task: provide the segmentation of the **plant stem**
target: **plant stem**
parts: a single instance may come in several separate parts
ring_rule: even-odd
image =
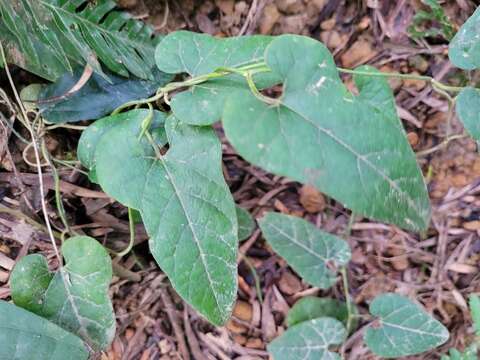
[[[441,90],[455,92],[460,92],[464,87],[459,87],[451,86],[444,84],[436,80],[432,77],[423,75],[405,74],[392,72],[393,73],[385,72],[373,72],[354,70],[338,67],[337,66],[337,70],[342,73],[352,74],[357,75],[362,75],[374,77],[387,77],[392,78],[407,79],[424,81],[430,83],[435,90]]]
[[[347,324],[346,328],[348,334],[351,329],[351,324],[353,316],[353,310],[352,303],[349,291],[349,286],[347,272],[347,267],[343,266],[340,271],[342,276],[344,292],[346,302],[347,310]],[[355,214],[352,210],[347,227],[345,231],[344,237],[347,238],[350,236],[352,227],[355,220]]]
[[[135,224],[133,218],[133,214],[132,210],[129,206],[128,208],[129,228],[130,236],[130,240],[128,245],[127,248],[116,254],[117,257],[122,257],[129,253],[133,247],[135,240]]]

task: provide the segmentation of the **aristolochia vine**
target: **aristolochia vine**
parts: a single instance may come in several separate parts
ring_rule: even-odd
[[[78,148],[78,158],[89,171],[90,180],[98,183],[107,194],[126,206],[139,212],[149,236],[150,251],[180,296],[213,324],[222,325],[229,318],[237,293],[237,243],[249,236],[254,225],[248,213],[236,206],[222,173],[222,146],[211,124],[221,121],[226,137],[240,155],[253,164],[271,172],[315,187],[357,214],[414,231],[428,229],[431,209],[423,177],[396,111],[393,94],[386,80],[387,76],[407,76],[400,74],[384,74],[368,66],[342,72],[351,72],[359,95],[352,94],[342,82],[332,56],[325,46],[313,39],[295,35],[243,37],[224,39],[183,31],[168,34],[156,47],[153,60],[151,32],[130,19],[127,24],[138,30],[144,50],[137,61],[123,65],[114,61],[116,52],[122,43],[113,44],[100,58],[115,73],[125,75],[127,70],[149,80],[132,79],[127,83],[109,72],[100,72],[97,62],[90,62],[89,36],[71,33],[61,25],[50,34],[42,27],[36,29],[35,36],[68,39],[80,36],[81,64],[88,63],[98,72],[80,92],[57,103],[39,102],[44,117],[52,122],[75,121],[110,115],[93,122],[82,134]],[[90,237],[73,237],[62,246],[66,265],[55,273],[49,273],[45,258],[33,256],[21,260],[12,275],[12,297],[15,303],[40,317],[0,302],[0,330],[11,328],[24,340],[29,329],[14,324],[10,311],[34,324],[33,334],[43,332],[52,346],[61,349],[71,346],[76,351],[75,359],[85,359],[88,355],[80,345],[83,341],[93,351],[105,349],[112,340],[115,324],[106,290],[111,277],[111,263],[103,248]],[[326,289],[336,283],[340,269],[344,277],[351,251],[346,241],[318,229],[304,220],[286,215],[269,213],[258,222],[264,237],[272,247],[308,284]],[[346,304],[330,299],[307,298],[296,304],[287,318],[288,330],[267,348],[275,358],[340,359],[335,350],[356,327],[358,311],[346,295]],[[395,294],[381,294],[370,305],[370,313],[377,318],[365,330],[365,343],[376,354],[385,357],[413,355],[443,344],[449,335],[445,327],[408,298]],[[476,35],[480,26],[480,14],[478,9],[452,41],[449,56],[456,66],[471,70],[480,66],[480,42]],[[443,94],[458,92],[457,113],[470,134],[480,141],[480,93],[475,87],[457,88],[444,85],[426,76],[419,76]],[[106,20],[120,18],[110,1],[103,1],[103,10],[88,6],[74,18],[82,29],[97,20],[96,34],[106,40],[112,31],[120,31],[127,45],[135,41]],[[74,81],[68,73],[57,83],[42,90],[40,99],[62,94]],[[40,2],[58,16],[62,13],[69,19],[75,10],[66,1],[48,2]],[[74,57],[68,56],[49,72],[49,77],[59,78],[58,70],[70,66]],[[13,27],[11,7],[0,3],[1,16],[8,17],[7,28]],[[17,27],[7,37],[9,46],[16,37],[25,38],[23,27]],[[9,357],[6,337],[0,332],[0,356]],[[153,109],[153,103],[163,100],[170,107],[169,113]],[[58,58],[62,53],[44,46],[37,50]],[[85,256],[75,260],[72,251],[91,255],[92,265]],[[33,4],[25,0],[22,9],[31,15]],[[41,74],[38,64],[27,63],[28,67]],[[156,69],[142,69],[142,64],[152,64],[154,59]],[[58,354],[45,351],[46,357],[61,358]],[[90,98],[99,106],[89,109]]]

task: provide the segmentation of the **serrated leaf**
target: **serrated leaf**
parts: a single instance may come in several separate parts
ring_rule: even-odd
[[[288,327],[298,324],[302,322],[318,318],[327,317],[333,318],[342,322],[345,327],[347,325],[348,317],[348,311],[346,303],[332,298],[321,298],[310,296],[299,299],[288,312],[286,319],[286,323]],[[352,319],[351,329],[356,329],[358,322],[358,318]],[[353,306],[353,313],[357,314],[358,312],[355,306]]]
[[[373,323],[367,328],[365,336],[365,341],[368,347],[377,355],[387,358],[394,358],[422,353],[441,345],[447,341],[449,337],[449,332],[440,322],[433,318],[430,314],[426,313],[424,309],[407,298],[393,293],[388,293],[377,296],[370,305],[370,313],[374,316],[379,317],[377,321]]]
[[[334,345],[340,345],[345,339],[347,335],[344,326],[337,320],[330,318],[320,318],[303,322],[290,328],[283,334],[271,342],[267,347],[268,352],[273,356],[274,360],[290,360],[294,359],[313,360],[339,360],[342,358],[336,353],[330,351],[330,347]]]
[[[221,325],[229,318],[236,295],[237,283],[236,264],[238,235],[235,205],[224,179],[221,168],[221,145],[213,130],[208,127],[194,127],[183,124],[173,117],[167,119],[165,125],[169,146],[168,153],[159,157],[144,135],[140,141],[141,125],[145,117],[145,110],[136,110],[123,114],[123,119],[95,140],[94,162],[98,181],[104,191],[125,205],[139,210],[150,238],[150,250],[161,268],[167,274],[175,289],[182,297],[211,322]],[[104,128],[103,123],[112,122],[111,116],[95,122],[92,129]],[[155,112],[155,118],[163,119],[163,113]],[[83,140],[82,146],[92,142]],[[86,136],[90,137],[87,129]]]
[[[287,176],[298,181],[311,184],[357,213],[375,219],[395,224],[406,229],[417,230],[425,229],[428,225],[430,216],[430,206],[425,184],[414,154],[406,138],[393,109],[380,110],[376,102],[362,96],[363,91],[371,92],[373,86],[387,81],[380,77],[361,76],[355,78],[361,95],[356,97],[350,93],[340,79],[331,54],[322,44],[311,38],[293,35],[282,35],[273,40],[266,50],[266,63],[275,72],[279,73],[283,80],[283,95],[278,99],[278,105],[269,105],[258,99],[248,90],[227,99],[223,116],[223,124],[227,138],[242,157],[256,165],[276,174]],[[385,107],[393,105],[393,95],[390,91],[384,95]]]
[[[300,218],[292,216],[269,212],[263,218],[258,221],[264,236],[275,252],[282,256],[293,269],[307,282],[312,285],[325,289],[333,285],[337,279],[336,272],[331,270],[332,265],[339,267],[348,263],[351,256],[349,245],[343,240],[337,237],[317,229],[314,225]]]
[[[172,80],[172,76],[161,72],[154,69],[153,74],[154,80],[143,80],[135,77],[127,78],[117,76],[110,72],[106,72],[110,81],[106,81],[101,75],[93,74],[86,84],[78,91],[67,97],[57,101],[41,103],[39,107],[44,118],[53,123],[74,122],[84,120],[98,119],[110,113],[119,106],[129,101],[146,98],[152,94],[160,87]],[[83,71],[77,69],[73,75],[67,73],[62,76],[56,83],[48,85],[43,89],[40,95],[40,100],[56,98],[62,96],[76,84]]]
[[[456,98],[456,111],[459,118],[468,132],[476,141],[480,141],[480,94],[479,90],[469,87],[467,87],[462,89],[458,96]]]
[[[193,77],[210,73],[221,67],[237,67],[251,64],[262,60],[265,49],[273,37],[259,35],[229,38],[215,38],[206,34],[201,34],[185,31],[176,31],[166,36],[159,44],[156,49],[155,56],[157,67],[162,71],[173,74],[186,73]],[[245,80],[240,75],[232,75],[219,79],[215,79],[190,88],[175,95],[171,102],[171,108],[176,117],[185,123],[196,125],[208,125],[220,120],[226,98],[239,89],[247,88]],[[264,73],[253,76],[259,88],[268,87],[278,82],[278,77],[270,73]]]
[[[238,206],[236,206],[236,210],[238,226],[238,237],[239,241],[242,241],[248,238],[252,233],[255,227],[255,222],[252,217],[248,211]]]
[[[51,322],[43,318],[12,304],[0,300],[0,359],[11,360],[87,360],[89,356],[89,352],[83,343],[80,338],[68,332]]]
[[[77,236],[69,239],[64,243],[61,250],[66,264],[54,274],[49,272],[46,260],[42,255],[29,255],[22,258],[15,267],[11,275],[11,283],[12,299],[16,304],[53,322],[66,330],[79,336],[93,348],[98,351],[106,349],[113,339],[115,332],[115,319],[111,302],[108,295],[108,289],[112,276],[111,260],[105,249],[95,240],[86,236]]]
[[[5,45],[7,61],[49,80],[54,81],[66,72],[71,72],[75,65],[83,66],[88,64],[98,73],[104,75],[99,60],[114,73],[128,77],[130,73],[140,78],[152,78],[151,70],[154,66],[154,48],[156,41],[153,37],[153,28],[140,21],[136,20],[128,13],[116,10],[116,3],[111,0],[100,0],[93,2],[85,0],[72,1],[64,0],[19,0],[9,1],[1,0],[0,5],[0,39]]]
[[[480,31],[480,7],[478,7],[474,13],[470,17],[461,27],[450,43],[449,48],[449,57],[451,62],[456,66],[462,69],[468,70],[472,70],[480,67],[480,39],[478,35]]]

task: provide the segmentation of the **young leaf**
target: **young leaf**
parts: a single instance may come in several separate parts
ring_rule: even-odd
[[[30,359],[41,360],[87,360],[89,357],[89,353],[80,338],[68,332],[51,322],[26,310],[4,301],[0,301],[0,359],[26,360]]]
[[[345,302],[330,298],[320,298],[311,296],[307,296],[297,301],[289,311],[286,318],[286,323],[288,327],[292,326],[305,321],[323,317],[330,317],[340,321],[346,326],[348,318],[348,310]],[[358,323],[357,318],[353,319],[351,328],[355,329]],[[353,307],[354,314],[358,314],[356,307]]]
[[[239,241],[242,241],[248,238],[252,233],[255,227],[255,223],[252,217],[248,211],[238,206],[236,206],[236,210],[238,226],[238,237]]]
[[[15,267],[11,275],[11,284],[12,298],[15,304],[35,313],[53,322],[68,331],[78,335],[95,350],[105,350],[113,339],[115,332],[115,319],[111,302],[108,295],[108,289],[112,276],[111,260],[105,249],[95,240],[86,236],[77,236],[69,239],[62,245],[62,253],[66,264],[54,274],[49,273],[46,259],[39,255],[28,255],[21,259]]]
[[[164,155],[154,148],[145,135],[139,140],[146,111],[136,110],[124,114],[121,122],[105,131],[102,137],[81,142],[82,147],[95,142],[94,161],[98,182],[107,193],[125,205],[139,210],[150,238],[150,250],[163,271],[167,274],[174,287],[182,297],[210,321],[216,324],[223,324],[230,315],[236,295],[237,284],[236,265],[238,235],[235,205],[224,179],[221,168],[221,145],[213,130],[207,127],[193,127],[182,123],[173,117],[167,119],[165,125],[169,146],[168,152]],[[111,116],[94,122],[92,132],[96,127],[107,129],[109,125],[103,126],[104,122],[111,123]],[[161,112],[154,112],[156,123],[160,124],[164,116]],[[150,129],[154,138],[161,127]],[[88,138],[94,138],[87,133]]]
[[[219,39],[206,34],[201,34],[185,31],[177,31],[166,36],[156,48],[155,56],[156,64],[161,71],[172,74],[187,73],[193,77],[208,74],[216,70],[220,67],[237,67],[251,64],[263,60],[264,50],[273,38],[266,36],[249,36]],[[246,88],[246,81],[239,75],[230,75],[230,76],[212,80],[190,88],[175,95],[171,102],[172,111],[178,119],[185,123],[195,125],[206,125],[214,123],[220,119],[226,98],[239,89]],[[277,76],[271,73],[256,74],[254,78],[259,88],[268,87],[278,82]]]
[[[249,161],[273,173],[289,177],[300,182],[313,184],[321,191],[341,202],[347,207],[362,215],[413,230],[425,229],[429,223],[430,206],[425,184],[414,154],[406,139],[404,130],[400,128],[398,118],[393,119],[394,108],[380,111],[375,102],[362,96],[356,97],[349,93],[339,77],[332,56],[322,44],[311,38],[293,35],[282,35],[273,40],[266,50],[266,64],[275,72],[279,73],[283,80],[283,93],[276,106],[265,103],[246,90],[242,93],[228,98],[223,116],[223,122],[226,135],[239,154]],[[361,81],[356,77],[360,92],[369,91],[375,82],[386,83],[385,79],[377,77]],[[385,107],[393,105],[393,94],[389,91]]]
[[[300,218],[292,216],[269,212],[263,218],[259,220],[259,225],[265,238],[275,251],[286,260],[289,265],[307,282],[312,285],[325,289],[333,285],[337,281],[336,272],[331,270],[331,265],[340,266],[344,265],[349,261],[351,254],[349,246],[344,240],[320,230],[310,223]]]
[[[459,93],[456,99],[456,111],[459,118],[468,132],[476,141],[480,141],[480,92],[476,89],[470,87],[466,87]]]
[[[5,46],[7,61],[17,65],[46,79],[54,81],[67,72],[71,72],[75,65],[83,66],[88,64],[98,73],[104,75],[98,59],[112,72],[127,77],[130,73],[140,78],[153,79],[151,71],[154,65],[154,47],[156,42],[153,36],[153,28],[135,19],[127,13],[115,10],[117,4],[111,0],[101,0],[94,2],[83,0],[72,1],[64,0],[14,0],[12,1],[0,1],[0,40]]]
[[[425,312],[425,310],[405,297],[392,293],[388,293],[377,296],[370,305],[370,313],[380,319],[373,323],[366,329],[365,340],[368,347],[377,355],[387,358],[394,358],[417,354],[434,348],[441,345],[447,341],[449,337],[448,331],[442,324]]]
[[[40,108],[43,112],[43,117],[53,123],[72,122],[84,120],[97,119],[105,115],[110,113],[119,106],[129,101],[146,98],[152,94],[160,87],[172,80],[172,76],[161,72],[157,70],[152,71],[153,80],[143,80],[135,77],[129,78],[119,77],[110,72],[106,72],[110,81],[106,81],[101,75],[93,74],[86,84],[78,91],[67,97],[58,101],[44,103],[40,104]],[[46,86],[40,94],[40,100],[58,97],[64,94],[76,84],[83,71],[77,69],[73,75],[68,73],[64,74],[56,83]]]
[[[340,360],[341,356],[329,350],[332,345],[340,345],[345,339],[347,335],[344,327],[340,321],[326,317],[311,320],[303,322],[290,328],[282,335],[271,342],[267,347],[268,352],[273,356],[274,360],[289,360],[293,359],[314,360]]]
[[[468,70],[472,70],[480,67],[480,39],[478,36],[480,25],[480,7],[478,7],[474,13],[470,17],[461,27],[450,43],[449,48],[449,57],[451,62],[456,66],[462,69]]]

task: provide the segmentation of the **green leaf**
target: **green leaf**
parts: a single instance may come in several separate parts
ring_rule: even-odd
[[[367,328],[365,336],[365,341],[368,347],[377,355],[387,358],[394,358],[412,355],[427,351],[441,345],[447,341],[449,337],[448,330],[439,322],[430,315],[421,307],[411,301],[407,298],[393,293],[387,293],[376,297],[370,305],[370,313],[379,318]]]
[[[149,110],[139,109],[128,112],[106,117],[93,123],[84,131],[83,131],[78,144],[77,152],[77,156],[80,161],[86,168],[90,170],[90,175],[94,174],[93,179],[97,183],[96,174],[95,153],[98,142],[106,133],[118,124],[127,121],[133,116],[139,119],[146,119],[149,115]],[[158,111],[153,111],[153,121],[151,129],[159,146],[161,147],[167,143],[167,141],[164,126],[164,115]]]
[[[268,352],[273,356],[274,360],[290,360],[294,359],[313,360],[340,360],[341,356],[329,350],[332,345],[340,345],[345,339],[347,335],[344,326],[337,320],[330,318],[319,318],[303,322],[290,328],[283,334],[271,342],[267,347]]]
[[[470,295],[469,300],[469,305],[471,314],[476,335],[480,337],[480,297],[477,295],[472,294],[474,295]]]
[[[474,13],[470,17],[461,27],[450,43],[449,48],[449,57],[451,62],[456,66],[462,69],[468,70],[472,70],[480,67],[480,39],[478,35],[480,27],[480,7],[478,7]]]
[[[110,72],[106,72],[110,81],[106,81],[101,75],[93,74],[86,84],[78,91],[71,95],[59,101],[49,102],[39,105],[43,115],[49,122],[56,123],[72,122],[84,120],[97,119],[109,114],[119,106],[129,101],[146,98],[152,94],[160,87],[172,80],[172,76],[161,72],[157,70],[153,71],[154,80],[143,80],[135,77],[127,78],[116,76]],[[82,74],[82,70],[78,69],[72,75],[67,73],[59,79],[56,83],[46,86],[41,93],[40,98],[42,100],[60,97],[75,85]]]
[[[459,351],[455,349],[450,349],[449,351],[449,355],[443,355],[440,360],[478,360],[478,350],[476,344],[472,344],[462,353]]]
[[[89,357],[89,353],[80,338],[68,332],[51,322],[26,310],[4,301],[0,301],[0,359],[11,360],[87,360]]]
[[[208,74],[215,71],[220,67],[237,67],[251,64],[262,60],[265,49],[272,39],[272,37],[258,35],[228,38],[215,38],[206,34],[201,34],[185,31],[177,31],[166,36],[157,47],[155,54],[156,63],[159,69],[167,73],[175,74],[180,73],[186,73],[193,77]],[[171,108],[176,117],[185,123],[195,125],[208,125],[220,120],[226,98],[239,89],[246,88],[246,81],[240,75],[232,75],[219,79],[215,79],[190,88],[175,95],[171,102]],[[263,88],[271,86],[278,82],[278,77],[270,73],[264,73],[253,76],[259,88]]]
[[[98,59],[111,71],[122,76],[129,76],[129,73],[144,79],[153,79],[152,72],[154,65],[154,48],[157,42],[153,37],[153,28],[135,19],[127,13],[115,10],[116,4],[111,0],[100,0],[93,2],[82,0],[73,1],[65,0],[21,0],[5,1],[1,0],[0,5],[0,41],[5,44],[7,62],[15,64],[48,80],[54,81],[67,72],[71,72],[75,65],[83,66],[88,64],[98,73],[104,75]]]
[[[84,156],[89,164],[94,164],[98,181],[105,192],[127,206],[139,210],[150,238],[150,250],[161,268],[167,275],[178,293],[212,323],[222,324],[229,318],[236,296],[237,284],[236,260],[238,240],[235,204],[223,177],[221,166],[221,145],[213,130],[208,127],[193,127],[182,123],[173,117],[167,119],[165,125],[169,146],[168,152],[164,155],[157,154],[145,136],[138,140],[145,117],[145,110],[135,110],[121,115],[122,119],[109,129],[112,117],[102,119],[94,123],[91,131],[87,130],[84,134],[90,141],[80,141],[81,146],[97,143],[89,148],[94,148],[94,162],[90,156]],[[92,132],[108,128],[100,137],[92,136]],[[164,116],[162,112],[154,112],[159,125]],[[90,150],[79,149],[79,153],[88,154]],[[156,136],[157,129],[151,129],[152,135]]]
[[[263,218],[259,220],[259,225],[265,238],[275,251],[286,260],[289,265],[307,282],[312,285],[325,289],[333,285],[337,281],[336,271],[331,270],[332,265],[337,267],[347,264],[351,256],[349,245],[343,240],[337,237],[317,229],[314,225],[300,218],[292,216],[269,212]]]
[[[456,98],[456,111],[459,118],[468,132],[476,141],[480,141],[480,92],[476,89],[469,87],[467,87],[462,89],[458,96]]]
[[[238,237],[239,241],[242,241],[248,238],[252,233],[255,227],[255,222],[252,217],[248,211],[238,206],[236,206],[236,210],[238,226]]]
[[[320,298],[311,296],[307,296],[297,301],[287,314],[286,321],[287,326],[290,327],[299,323],[310,320],[323,317],[330,317],[340,321],[346,326],[348,319],[348,311],[346,303],[332,298]],[[354,329],[358,326],[358,319],[354,318],[352,322],[351,328]],[[353,314],[358,314],[356,307],[353,307]]]
[[[273,40],[266,50],[266,63],[275,72],[279,73],[283,80],[283,95],[277,100],[279,105],[269,105],[258,99],[249,91],[229,97],[226,103],[223,120],[226,136],[241,156],[256,165],[276,174],[286,176],[298,181],[311,184],[357,213],[378,220],[392,223],[407,229],[416,230],[427,229],[430,216],[430,206],[425,184],[414,154],[394,113],[392,91],[379,95],[386,103],[380,112],[378,100],[370,100],[361,94],[365,91],[370,93],[375,85],[387,90],[385,79],[377,77],[368,79],[361,76],[355,77],[361,96],[355,97],[349,92],[341,81],[331,54],[322,44],[311,38],[293,35],[282,35]]]
[[[111,260],[105,249],[96,240],[86,236],[77,236],[69,239],[64,243],[61,250],[66,264],[53,274],[49,272],[46,259],[40,255],[29,255],[22,258],[15,267],[11,275],[11,284],[12,298],[15,304],[35,313],[53,322],[66,330],[79,336],[95,350],[103,350],[107,348],[113,339],[115,332],[115,319],[111,302],[108,295],[108,289],[112,276]]]

